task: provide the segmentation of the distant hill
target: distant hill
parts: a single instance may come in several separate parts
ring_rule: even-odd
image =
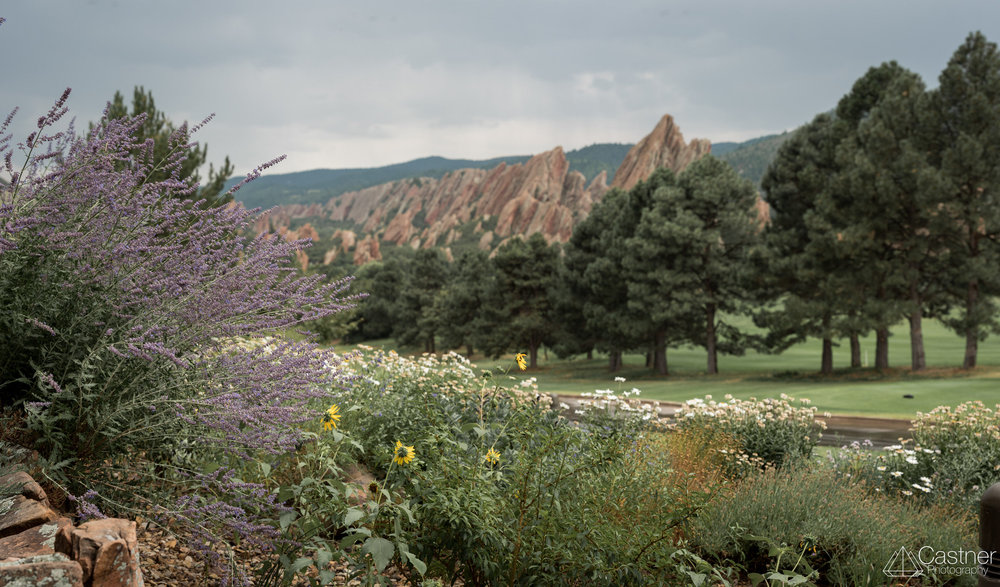
[[[712,154],[718,158],[727,162],[734,167],[741,176],[750,180],[759,187],[763,175],[782,144],[793,134],[785,131],[785,133],[760,137],[740,143],[726,143],[712,144]]]
[[[261,207],[266,209],[278,205],[325,203],[334,197],[350,191],[354,191],[397,180],[418,177],[440,178],[447,172],[465,168],[490,169],[504,162],[508,164],[523,163],[531,156],[519,156],[499,157],[487,160],[450,159],[432,156],[397,164],[374,168],[322,169],[284,174],[265,175],[242,187],[235,198],[249,208]],[[239,182],[242,178],[233,178],[226,184],[226,190]]]
[[[594,178],[602,171],[607,172],[607,183],[610,184],[614,178],[615,173],[627,154],[634,144],[614,143],[601,143],[570,151],[565,154],[570,166],[570,171],[578,171],[583,174],[588,182]]]

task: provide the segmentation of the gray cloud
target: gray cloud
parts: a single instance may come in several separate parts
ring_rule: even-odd
[[[536,153],[560,144],[569,149],[606,141],[635,142],[665,113],[672,113],[687,136],[732,141],[789,129],[832,107],[867,68],[892,58],[922,75],[930,88],[953,51],[974,28],[1000,41],[1000,3],[911,0],[813,2],[724,0],[598,2],[594,0],[362,2],[297,0],[279,6],[254,0],[237,2],[37,0],[0,8],[9,21],[0,28],[0,54],[5,55],[5,80],[0,89],[0,111],[21,105],[20,135],[66,86],[73,86],[72,113],[81,121],[95,120],[113,92],[144,84],[174,120],[199,120],[212,111],[219,116],[198,137],[209,145],[211,161],[229,154],[241,173],[282,152],[290,156],[278,171],[387,164],[433,154],[459,158]]]

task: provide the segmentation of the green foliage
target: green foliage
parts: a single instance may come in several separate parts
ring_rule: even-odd
[[[938,123],[932,126],[933,161],[940,171],[943,197],[952,224],[945,227],[947,264],[954,270],[948,277],[948,294],[961,311],[946,320],[949,327],[966,337],[967,347],[964,367],[975,367],[978,343],[989,334],[1000,331],[995,298],[1000,292],[1000,277],[994,269],[1000,256],[995,236],[1000,232],[1000,208],[995,204],[1000,188],[1000,171],[995,163],[1000,157],[1000,56],[996,44],[987,41],[980,32],[974,32],[956,51],[939,78],[940,86],[929,94],[929,108]]]
[[[435,352],[435,337],[441,326],[442,320],[435,307],[435,300],[450,278],[451,266],[439,249],[421,249],[416,252],[412,261],[406,268],[403,279],[395,297],[389,299],[393,305],[394,320],[393,335],[401,345],[422,344],[425,352]]]
[[[407,358],[365,350],[366,356],[353,358],[345,368],[354,385],[337,400],[348,408],[336,432],[351,435],[362,446],[358,456],[379,477],[397,504],[405,494],[408,509],[396,518],[404,522],[392,535],[364,515],[364,508],[352,506],[343,514],[357,532],[364,528],[390,542],[404,535],[408,553],[426,564],[427,574],[448,583],[460,578],[466,584],[550,584],[566,582],[636,585],[659,581],[672,585],[689,574],[725,577],[693,553],[677,548],[673,541],[682,522],[703,506],[717,484],[692,484],[688,475],[665,475],[672,465],[666,437],[645,427],[641,412],[592,410],[577,427],[546,408],[530,380],[509,387],[503,374],[481,377],[459,356]],[[389,465],[395,440],[412,445],[417,457],[408,465]],[[337,500],[331,496],[330,517],[337,517]],[[407,566],[407,561],[397,555],[396,564]]]
[[[408,246],[392,250],[383,260],[366,264],[357,270],[355,288],[370,295],[358,305],[360,321],[357,327],[347,334],[346,340],[355,342],[392,336],[398,327],[398,314],[401,307],[395,302],[403,295],[410,277],[410,270],[413,252]]]
[[[977,511],[982,492],[1000,479],[1000,413],[978,401],[969,401],[955,407],[941,406],[917,417],[914,421],[911,438],[901,440],[900,444],[888,447],[884,452],[856,451],[844,450],[832,459],[839,473],[863,478],[880,492],[896,496],[906,501],[923,504],[954,506],[972,514]]]
[[[825,585],[894,585],[898,579],[885,576],[882,570],[901,546],[914,553],[924,546],[937,551],[975,550],[975,525],[968,516],[939,508],[927,509],[870,492],[865,486],[844,481],[829,469],[799,466],[776,470],[770,469],[749,478],[722,498],[712,502],[693,523],[694,542],[708,561],[734,561],[754,577],[754,573],[766,577],[774,584],[771,573],[792,571],[808,578],[814,570]],[[974,582],[972,575],[953,575],[941,570],[926,576],[932,584]]]
[[[619,357],[622,351],[633,346],[636,339],[633,316],[627,304],[628,287],[620,261],[623,251],[624,239],[631,235],[631,229],[621,216],[633,201],[629,193],[613,188],[596,204],[587,218],[577,225],[566,248],[565,262],[566,274],[557,291],[560,315],[585,326],[576,333],[580,346],[595,346],[610,353],[612,357]],[[628,217],[634,222],[636,216],[634,212]],[[621,364],[611,364],[613,371]]]
[[[494,324],[502,321],[497,296],[497,270],[486,252],[476,249],[461,254],[454,263],[452,269],[452,278],[439,292],[435,298],[433,312],[440,318],[439,327],[441,345],[446,348],[459,348],[464,345],[471,356],[475,348],[481,348]]]
[[[767,348],[779,351],[810,336],[829,341],[842,331],[848,334],[862,334],[849,328],[835,329],[835,320],[841,313],[850,316],[856,313],[857,297],[848,294],[856,293],[846,261],[836,255],[836,247],[829,244],[836,239],[816,217],[818,201],[829,196],[839,169],[834,156],[844,127],[836,124],[830,115],[820,114],[810,123],[796,131],[782,146],[761,181],[770,209],[770,222],[766,225],[763,236],[764,246],[756,260],[761,283],[777,307],[766,306],[757,310],[754,322],[768,329]],[[833,371],[832,345],[827,341],[824,345],[821,371],[827,375]]]

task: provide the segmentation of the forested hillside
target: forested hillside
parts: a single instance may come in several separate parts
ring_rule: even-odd
[[[740,176],[749,180],[758,187],[768,166],[774,159],[779,148],[794,133],[786,132],[784,133],[756,138],[740,143],[727,143],[713,144],[712,154],[730,164]]]

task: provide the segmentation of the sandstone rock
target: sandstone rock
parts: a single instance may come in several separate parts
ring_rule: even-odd
[[[42,525],[55,519],[59,516],[47,506],[38,501],[19,495],[0,500],[0,539],[17,534],[35,526]]]
[[[611,186],[627,190],[646,178],[659,167],[667,167],[678,173],[692,162],[709,153],[711,149],[710,141],[703,139],[693,139],[690,144],[686,144],[682,135],[670,114],[663,116],[653,131],[631,149],[617,170]]]
[[[343,252],[347,252],[355,246],[357,240],[357,236],[353,231],[340,229],[334,232],[331,238],[334,240],[340,239],[341,245],[341,249]]]
[[[360,241],[356,246],[353,260],[356,265],[361,265],[369,261],[381,259],[379,240],[370,235]]]
[[[490,246],[494,239],[494,233],[491,231],[487,231],[481,237],[478,244],[478,248],[485,251],[490,250]]]
[[[85,582],[93,580],[93,587],[118,586],[134,586],[143,584],[139,561],[135,522],[121,519],[102,519],[87,522],[76,528],[65,528],[56,535],[56,550],[69,556],[80,564]]]
[[[25,558],[8,562],[0,562],[0,585],[7,587],[83,587],[84,583],[81,566],[77,562],[69,560],[64,554],[50,554]]]
[[[15,488],[20,487],[20,494],[26,498],[40,502],[47,506],[48,504],[46,494],[39,484],[27,473],[23,471],[19,471],[5,475],[0,476],[0,488],[13,486]]]
[[[295,231],[293,231],[296,239],[308,239],[314,242],[319,241],[319,234],[311,224],[307,222]]]
[[[55,554],[55,538],[58,532],[64,528],[72,526],[72,521],[68,518],[59,518],[54,521],[29,528],[17,534],[0,539],[0,559],[13,558],[17,559],[29,557]]]

